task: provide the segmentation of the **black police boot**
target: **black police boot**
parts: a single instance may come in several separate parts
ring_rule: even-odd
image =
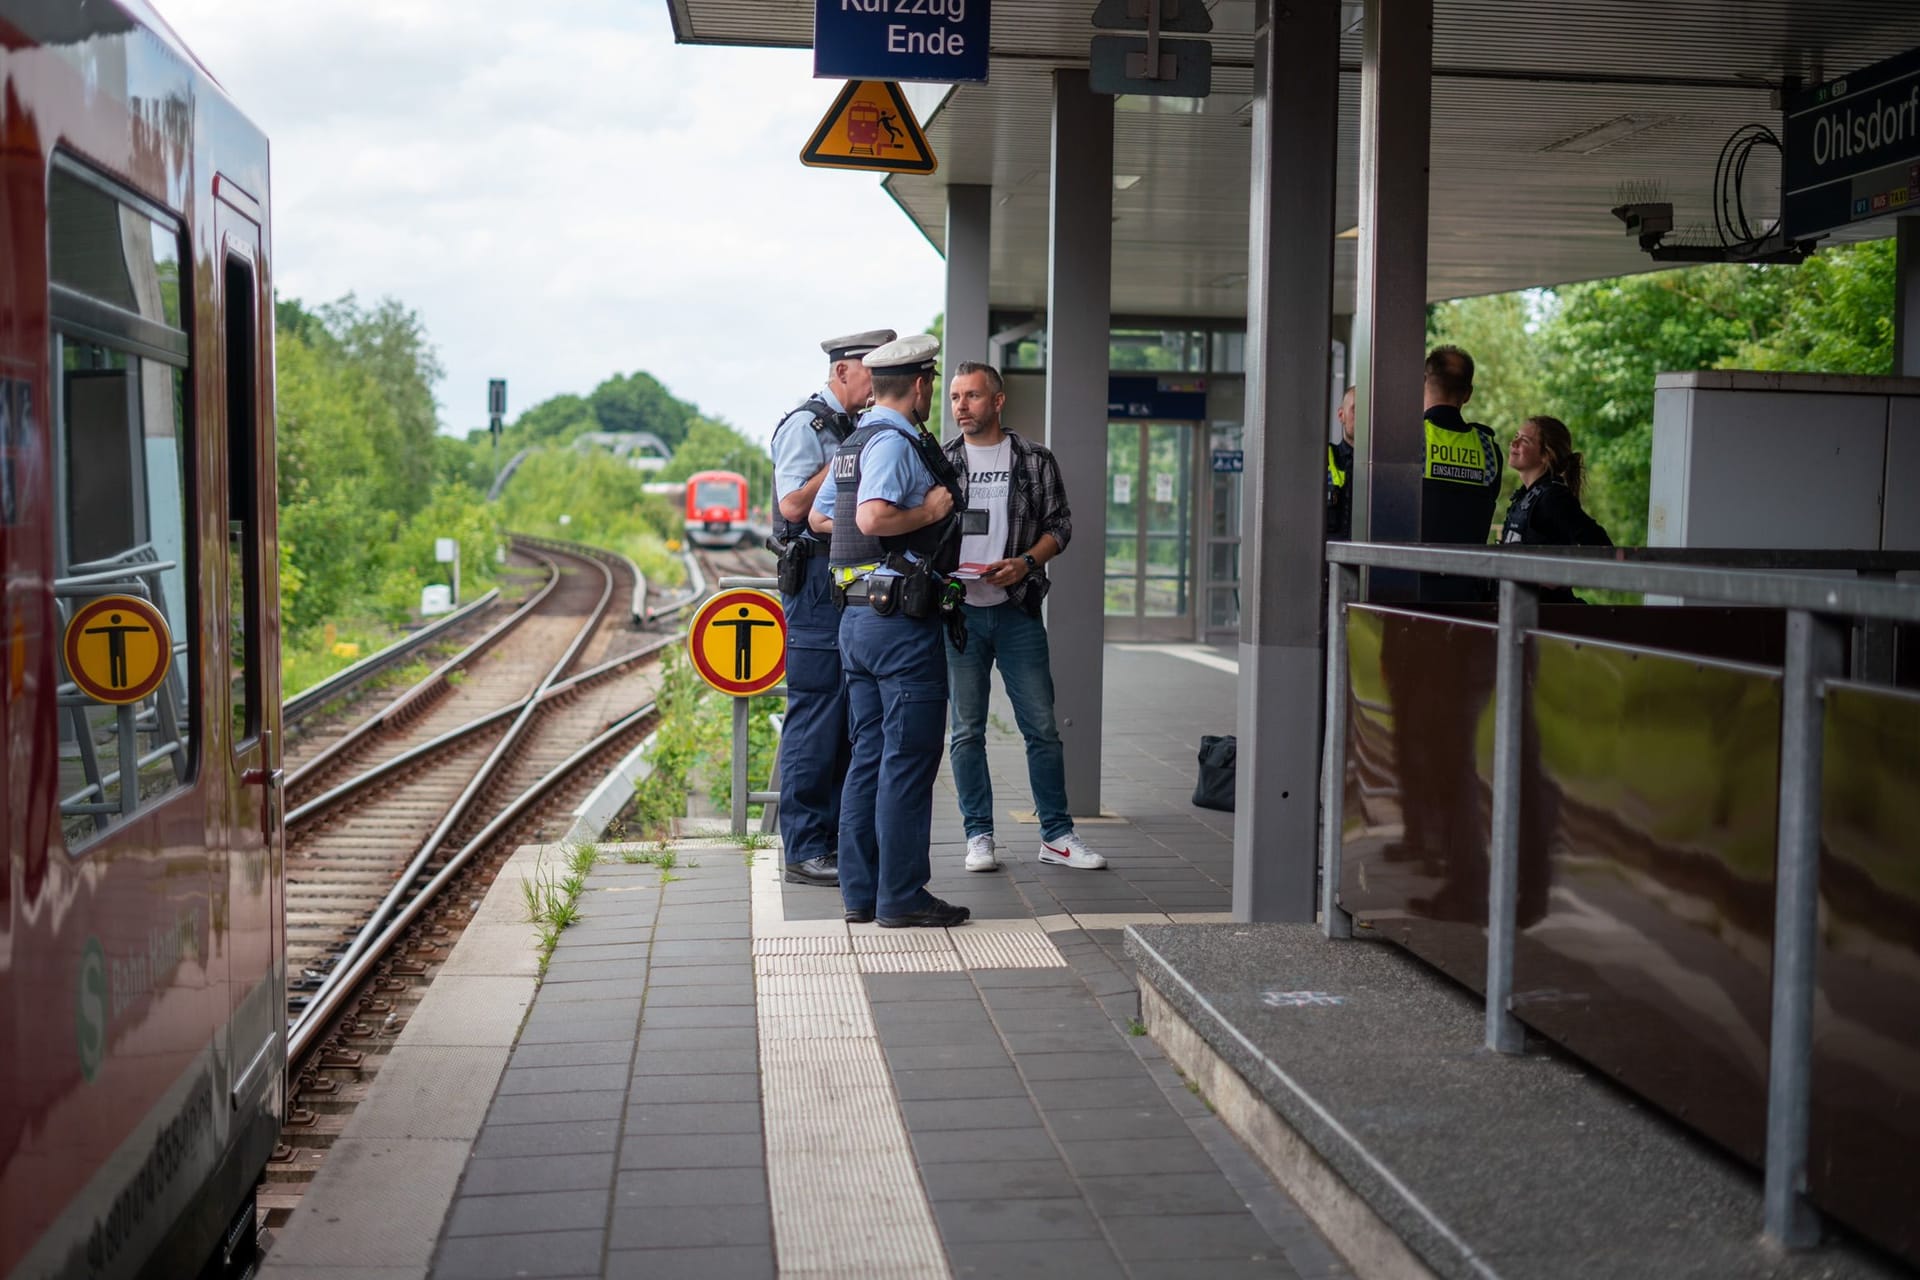
[[[837,886],[839,882],[836,855],[828,854],[814,857],[798,863],[790,863],[785,868],[785,880],[790,883],[818,886]]]
[[[947,928],[963,924],[971,917],[969,908],[948,903],[937,898],[930,898],[926,906],[919,910],[905,915],[878,918],[877,923],[881,928],[931,927],[936,928]]]
[[[857,908],[844,911],[844,921],[849,924],[863,924],[872,923],[876,917],[873,909]]]

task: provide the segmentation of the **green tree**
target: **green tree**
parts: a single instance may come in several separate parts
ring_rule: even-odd
[[[600,429],[591,408],[583,397],[569,393],[553,397],[529,408],[503,430],[502,444],[507,451],[534,444],[571,441],[577,435]],[[489,434],[484,429],[469,434],[469,440],[485,441]]]
[[[1827,249],[1796,268],[1782,268],[1782,293],[1777,325],[1770,331],[1744,344],[1722,363],[1730,367],[1763,370],[1885,375],[1892,371],[1895,274],[1895,245],[1891,239]]]
[[[277,418],[284,651],[305,683],[351,659],[331,652],[335,635],[379,645],[416,609],[421,584],[447,579],[433,556],[435,538],[454,537],[462,543],[463,585],[471,595],[491,582],[500,532],[476,485],[488,476],[478,450],[436,434],[432,389],[441,372],[416,315],[390,299],[367,311],[349,298],[313,310],[290,298],[276,303]]]
[[[650,477],[601,450],[547,449],[533,451],[503,491],[499,505],[502,524],[513,531],[559,538],[617,550],[633,558],[652,583],[672,584],[682,580],[681,566],[667,553],[666,537],[678,537],[683,517],[675,499],[645,492]]]
[[[1591,483],[1585,504],[1622,546],[1644,543],[1649,496],[1654,380],[1659,372],[1700,370],[1724,366],[1745,344],[1758,341],[1778,327],[1789,269],[1715,265],[1575,284],[1562,289],[1540,336],[1545,358],[1543,411],[1566,421],[1590,469]]]
[[[1537,310],[1546,304],[1545,298],[1534,292],[1517,292],[1462,299],[1430,307],[1428,323],[1430,345],[1454,344],[1471,354],[1476,366],[1473,395],[1466,413],[1469,419],[1490,425],[1504,442],[1526,417],[1541,412],[1543,361],[1541,347],[1533,331]]]
[[[615,375],[602,382],[588,397],[588,404],[600,430],[615,432],[652,432],[673,449],[685,438],[698,412],[695,406],[674,398],[652,374],[637,372],[630,375]]]
[[[671,462],[658,475],[660,481],[684,481],[699,471],[718,470],[737,472],[747,479],[750,504],[770,502],[772,490],[772,463],[767,447],[749,439],[727,424],[702,417],[695,420],[686,438],[675,452]]]

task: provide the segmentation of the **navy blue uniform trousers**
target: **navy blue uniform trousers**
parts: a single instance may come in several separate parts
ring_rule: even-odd
[[[847,722],[847,706],[838,645],[840,611],[833,603],[826,555],[813,556],[800,594],[781,597],[788,621],[786,681],[788,688],[788,704],[779,747],[780,779],[779,823],[787,863],[792,864],[835,852],[840,819],[841,793],[851,753]]]
[[[848,910],[873,910],[882,918],[922,911],[929,902],[931,809],[934,783],[944,745],[947,695],[946,649],[940,619],[911,620],[899,614],[882,618],[865,605],[851,605],[842,614],[840,638],[853,752],[842,796],[839,874],[843,901]]]

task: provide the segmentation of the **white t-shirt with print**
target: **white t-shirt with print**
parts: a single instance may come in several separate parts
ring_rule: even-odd
[[[960,575],[967,578],[966,604],[985,607],[999,604],[1007,600],[1007,590],[973,578],[982,567],[1006,557],[1009,529],[1008,498],[1013,457],[1011,439],[1003,438],[996,446],[987,447],[965,446],[968,473],[968,509],[988,512],[987,530],[984,534],[963,535],[960,545]]]

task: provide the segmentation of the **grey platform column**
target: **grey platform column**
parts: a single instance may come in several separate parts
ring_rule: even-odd
[[[1894,313],[1894,354],[1892,373],[1897,376],[1920,376],[1920,216],[1906,216],[1896,220],[1896,267]]]
[[[1425,342],[1431,104],[1432,0],[1365,0],[1360,98],[1359,246],[1353,342],[1356,423],[1353,524],[1355,540],[1418,541],[1421,528],[1421,476],[1424,451],[1422,377]],[[1371,594],[1408,595],[1414,585],[1409,575],[1392,585],[1377,574]]]
[[[1314,919],[1320,761],[1324,468],[1329,402],[1338,75],[1339,5],[1330,0],[1294,0],[1278,6],[1259,0],[1255,20],[1246,402],[1246,450],[1241,541],[1243,583],[1241,619],[1233,911],[1237,920],[1308,921]]]
[[[1058,460],[1073,512],[1072,547],[1048,568],[1055,584],[1048,598],[1047,619],[1057,718],[1065,750],[1067,797],[1074,816],[1099,815],[1102,732],[1106,464],[1112,229],[1113,97],[1091,93],[1085,70],[1056,70],[1054,76],[1050,199],[1046,414],[1048,443]]]
[[[989,185],[961,184],[947,187],[946,254],[946,281],[942,361],[942,371],[948,378],[962,361],[989,362],[989,290],[992,189]],[[948,403],[942,413],[947,439],[957,432]]]

